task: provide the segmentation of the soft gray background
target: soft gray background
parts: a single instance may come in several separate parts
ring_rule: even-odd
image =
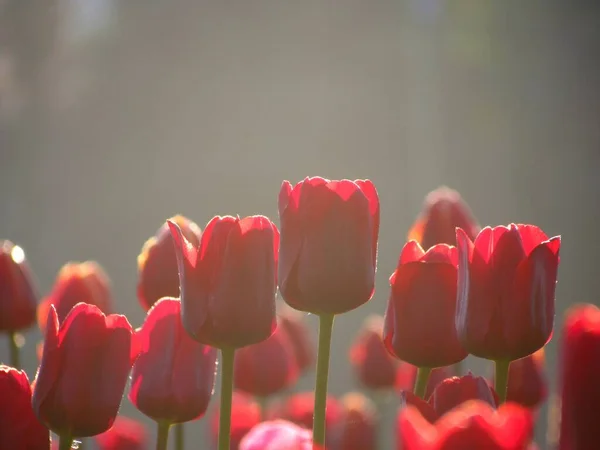
[[[597,302],[600,211],[598,207],[600,147],[600,11],[593,1],[523,0],[399,0],[211,1],[3,0],[0,6],[0,235],[23,245],[45,294],[65,261],[96,259],[111,276],[119,309],[137,327],[144,317],[135,297],[136,257],[144,241],[171,215],[182,212],[203,226],[214,214],[266,214],[277,220],[276,200],[281,181],[319,175],[335,178],[372,178],[380,192],[382,213],[377,294],[371,303],[336,320],[330,391],[339,395],[354,387],[346,359],[348,344],[367,313],[383,313],[388,289],[387,280],[425,194],[442,183],[460,190],[483,224],[530,222],[564,238],[557,296],[559,324],[565,307],[574,302]],[[40,333],[32,330],[27,336],[28,374],[35,373],[34,347]],[[189,448],[201,448],[202,423],[191,426]],[[555,375],[557,334],[547,353],[551,375]],[[545,410],[539,418],[538,442],[544,443]],[[0,360],[7,357],[5,339],[0,340]],[[125,400],[125,413],[137,414]]]

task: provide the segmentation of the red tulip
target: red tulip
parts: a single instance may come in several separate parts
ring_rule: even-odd
[[[305,315],[288,307],[279,314],[279,326],[286,331],[291,343],[295,357],[297,366],[300,373],[306,372],[314,367],[315,359],[315,348],[314,343],[311,338],[310,332],[304,320]]]
[[[420,413],[422,417],[430,423],[434,423],[438,418],[438,416],[433,407],[430,403],[420,398],[410,391],[402,391],[400,394],[400,405],[398,411],[398,415],[403,414],[404,409],[405,409],[409,406],[416,408]]]
[[[431,371],[428,381],[424,398],[428,400],[437,386],[442,383],[445,379],[450,378],[454,375],[454,371],[453,366],[445,366],[443,367],[436,368]]]
[[[353,392],[347,394],[342,398],[343,414],[336,434],[335,443],[332,447],[338,450],[354,450],[377,449],[377,415],[375,405],[366,397],[359,393]]]
[[[425,252],[416,241],[410,241],[403,248],[397,268],[390,278],[392,288],[385,316],[383,335],[384,342],[389,352],[401,359],[419,367],[437,367],[451,365],[464,359],[468,355],[459,342],[455,327],[457,258],[456,248],[443,244],[436,245]]]
[[[430,397],[429,402],[439,417],[463,403],[470,400],[479,400],[486,403],[495,408],[497,407],[497,401],[491,388],[483,377],[476,377],[469,373],[465,376],[448,378],[442,381],[435,389]]]
[[[234,391],[233,395],[232,404],[230,443],[230,450],[238,450],[240,443],[243,438],[253,427],[261,422],[261,410],[259,405],[251,396],[238,392]],[[210,430],[213,443],[215,447],[218,441],[219,425],[219,409],[215,407],[210,424]]]
[[[579,305],[570,309],[567,313],[562,335],[561,350],[560,376],[562,393],[561,415],[560,450],[592,450],[598,448],[598,439],[600,427],[600,417],[597,412],[600,404],[600,309],[593,305]]]
[[[287,421],[279,420],[268,422],[264,422],[257,425],[243,438],[239,446],[239,450],[313,450],[312,436],[312,432]]]
[[[358,379],[363,386],[372,389],[392,389],[396,383],[397,371],[398,363],[387,351],[382,339],[383,325],[383,319],[381,316],[371,315],[365,320],[361,329],[357,337],[350,350],[350,360]]]
[[[545,400],[547,396],[547,384],[544,373],[544,350],[541,349],[533,354],[521,359],[514,361],[510,364],[507,389],[507,401],[511,401],[530,408],[535,408],[541,405]]]
[[[352,310],[367,302],[373,295],[379,225],[379,201],[375,187],[370,180],[351,180],[331,181],[318,177],[308,178],[292,187],[288,181],[284,181],[279,196],[279,213],[281,225],[281,248],[279,265],[280,281],[279,287],[285,301],[295,309],[320,314],[338,314]]]
[[[174,243],[167,223],[165,223],[152,238],[146,241],[138,258],[138,277],[137,294],[139,302],[146,311],[150,309],[155,302],[164,297],[179,297],[180,291],[178,268]],[[201,229],[192,221],[183,216],[178,215],[168,219],[177,224],[185,237],[195,248],[200,244]]]
[[[112,428],[105,432],[96,436],[95,441],[99,450],[147,450],[149,443],[147,430],[143,424],[135,420],[119,415],[116,419]]]
[[[0,364],[0,396],[3,405],[0,409],[0,449],[50,450],[50,438],[48,429],[38,421],[32,409],[31,400],[32,394],[28,378],[25,372]]]
[[[73,437],[85,437],[99,434],[111,428],[117,414],[132,362],[131,351],[132,329],[126,318],[120,315],[105,316],[96,306],[83,303],[75,305],[60,326],[54,306],[50,307],[42,359],[34,384],[32,401],[34,410],[39,420],[59,435],[69,435]]]
[[[420,413],[417,408],[409,406],[400,413],[398,421],[398,449],[405,450],[444,450],[467,449],[504,450],[526,450],[530,443],[533,430],[533,419],[531,413],[526,409],[518,405],[510,403],[503,404],[497,411],[485,402],[474,400],[462,404],[455,409],[448,413],[434,424],[430,424]]]
[[[271,404],[267,413],[267,420],[281,419],[289,421],[309,429],[313,428],[314,400],[314,392],[310,391],[290,395],[281,401]],[[337,398],[327,395],[326,423],[327,429],[331,430],[337,427],[343,415],[343,409]],[[331,432],[327,435],[331,437]]]
[[[38,298],[37,291],[33,281],[32,275],[26,262],[23,249],[7,240],[0,240],[0,331],[7,332],[13,332],[31,327],[35,323]]]
[[[530,355],[544,346],[551,337],[553,327],[555,306],[555,289],[559,259],[560,237],[548,238],[540,229],[532,225],[518,225],[512,224],[508,227],[500,226],[494,228],[486,227],[478,235],[473,243],[462,229],[457,229],[457,236],[459,260],[456,323],[459,338],[466,350],[476,356],[499,361],[511,361]]]
[[[271,337],[257,344],[247,346],[236,351],[234,366],[234,388],[240,391],[248,393],[258,397],[267,397],[295,384],[299,374],[293,349],[286,331],[279,326]]]
[[[190,244],[177,224],[168,221],[174,239],[179,268],[183,324],[188,333],[199,342],[219,348],[238,348],[258,343],[268,338],[276,328],[275,309],[276,279],[276,263],[278,251],[279,234],[274,224],[265,216],[253,216],[242,219],[226,216],[213,218],[207,225],[198,248]]]
[[[180,300],[171,298],[162,298],[151,308],[141,328],[137,330],[135,337],[140,353],[133,367],[131,378],[132,382],[129,398],[136,408],[156,421],[179,423],[190,421],[200,417],[205,413],[213,392],[217,360],[217,349],[200,344],[187,335],[181,324],[180,313]]]
[[[469,238],[473,240],[481,229],[473,216],[470,209],[457,191],[444,187],[440,187],[427,195],[424,205],[423,210],[408,233],[408,240],[416,240],[425,250],[439,243],[451,245],[456,245],[455,229],[459,227],[464,230]]]
[[[59,272],[56,282],[50,294],[44,298],[38,311],[38,323],[43,334],[44,333],[51,304],[54,306],[60,323],[64,320],[74,306],[81,302],[87,303],[98,307],[105,315],[112,312],[113,301],[111,293],[110,281],[102,268],[94,260],[82,263],[71,262],[64,265]]]
[[[399,360],[397,369],[396,373],[395,384],[395,389],[402,391],[412,391],[415,385],[417,374],[418,368],[415,366],[406,362]],[[436,369],[431,372],[433,373]],[[430,378],[431,381],[431,375]]]

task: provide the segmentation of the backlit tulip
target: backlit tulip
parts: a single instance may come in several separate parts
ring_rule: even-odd
[[[292,187],[288,181],[284,181],[279,196],[279,212],[281,227],[281,245],[279,265],[280,290],[285,302],[296,309],[317,314],[339,314],[355,309],[368,301],[373,296],[379,226],[379,199],[373,183],[368,180],[351,180],[331,181],[318,177],[308,178]]]
[[[560,366],[560,377],[562,400],[561,406],[560,435],[559,450],[592,450],[598,448],[598,439],[600,427],[600,416],[597,411],[600,404],[600,309],[593,305],[579,305],[572,308],[567,312],[562,334]]]
[[[442,243],[450,245],[456,245],[455,229],[459,227],[465,231],[471,240],[475,238],[480,229],[469,208],[457,191],[445,187],[441,187],[428,194],[425,200],[422,211],[408,233],[408,240],[416,240],[426,250],[435,245]]]
[[[177,260],[174,243],[167,222],[157,231],[156,235],[146,241],[138,258],[138,277],[137,294],[139,302],[145,310],[150,309],[155,302],[164,297],[179,297],[180,290]],[[199,245],[201,234],[200,228],[193,221],[179,215],[168,219],[177,224],[188,242],[195,247]]]
[[[261,423],[255,426],[242,440],[239,447],[240,450],[313,450],[312,436],[312,432],[296,425],[292,423],[280,420]]]
[[[337,431],[336,442],[331,448],[337,450],[354,450],[377,449],[377,423],[378,419],[375,404],[365,396],[356,392],[352,392],[345,395],[341,400],[343,412]]]
[[[470,400],[479,400],[484,402],[495,408],[498,406],[492,389],[483,377],[476,377],[469,373],[465,376],[448,378],[442,381],[435,389],[430,397],[429,402],[439,417],[463,403]]]
[[[0,397],[2,404],[0,408],[0,449],[50,450],[50,438],[48,429],[38,421],[33,411],[31,401],[32,394],[28,378],[25,372],[5,365],[0,365]]]
[[[240,442],[242,439],[253,427],[261,422],[261,410],[259,404],[250,396],[246,394],[234,391],[232,402],[231,424],[230,437],[231,435],[230,446],[230,450],[238,450]],[[217,407],[212,414],[210,425],[210,431],[213,443],[216,447],[218,437],[219,423],[219,410]]]
[[[466,357],[467,353],[459,343],[455,327],[457,257],[456,248],[443,244],[436,245],[425,252],[416,241],[410,241],[404,247],[401,253],[397,268],[390,278],[391,290],[386,311],[383,338],[388,351],[403,360],[417,366],[430,368],[450,365],[458,362]]]
[[[132,369],[132,383],[129,398],[136,408],[156,421],[179,423],[193,420],[203,415],[207,409],[214,387],[217,357],[217,350],[197,342],[187,335],[181,324],[180,313],[180,300],[171,298],[162,298],[151,308],[141,328],[136,331],[135,337],[140,354]]]
[[[526,407],[535,408],[540,406],[545,400],[547,396],[547,383],[544,371],[544,350],[541,349],[536,352],[524,358],[514,361],[510,364],[507,391],[507,401],[512,401]]]
[[[22,248],[6,240],[0,240],[0,332],[13,332],[31,327],[35,323],[38,300],[38,294]]]
[[[32,404],[37,417],[53,431],[57,434],[72,437],[83,437],[97,435],[109,429],[112,425],[117,414],[132,362],[131,345],[133,331],[127,319],[120,315],[104,315],[97,306],[79,302],[71,311],[60,325],[54,306],[50,307],[45,336],[42,361],[34,383]]]
[[[560,237],[550,238],[536,226],[511,224],[507,227],[483,228],[473,243],[462,229],[457,229],[457,240],[459,260],[458,271],[458,290],[456,316],[456,325],[459,338],[465,349],[476,356],[497,361],[510,361],[522,358],[542,348],[550,339],[553,328],[555,309],[555,289],[559,259]]]
[[[185,237],[179,226],[173,222],[168,222],[174,239],[179,268],[182,309],[182,322],[187,332],[197,341],[218,348],[238,348],[258,343],[268,338],[276,328],[275,309],[276,279],[276,265],[278,250],[279,234],[274,224],[265,216],[253,216],[242,219],[227,216],[213,218],[207,225],[198,247],[191,244]]]
[[[149,442],[147,430],[143,424],[135,420],[119,415],[110,429],[103,433],[98,435],[94,438],[98,450],[145,450],[149,448]]]
[[[76,304],[83,302],[96,306],[105,314],[111,313],[113,309],[113,302],[109,278],[99,264],[93,261],[88,261],[83,263],[71,262],[64,265],[60,270],[55,283],[50,294],[44,298],[38,311],[38,323],[43,333],[51,304],[55,309],[60,324]]]
[[[393,388],[396,382],[398,363],[388,352],[382,340],[383,326],[383,319],[381,316],[371,315],[365,320],[361,329],[350,350],[350,361],[356,375],[361,384],[366,387],[372,389],[389,389]],[[415,368],[411,383],[410,389],[412,389],[412,383],[414,383]]]
[[[299,372],[301,374],[314,368],[316,358],[315,353],[316,348],[311,337],[311,333],[304,319],[306,315],[299,312],[289,307],[285,307],[279,314],[279,326],[286,331],[292,346]]]

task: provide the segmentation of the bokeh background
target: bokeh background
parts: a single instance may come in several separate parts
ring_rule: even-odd
[[[203,225],[214,215],[263,213],[277,221],[277,195],[282,179],[297,181],[308,175],[373,179],[380,193],[382,218],[376,295],[369,304],[336,320],[331,367],[330,391],[339,395],[355,387],[347,361],[348,345],[366,314],[384,312],[390,273],[426,193],[444,183],[460,191],[482,224],[529,222],[563,238],[557,295],[559,324],[565,308],[575,302],[598,302],[600,287],[598,268],[600,217],[600,7],[592,0],[386,0],[222,1],[0,0],[0,235],[24,247],[43,294],[48,292],[60,267],[69,260],[98,260],[111,276],[118,310],[139,327],[144,317],[136,299],[136,258],[144,241],[170,216],[181,212]],[[27,370],[31,378],[35,371],[35,344],[41,335],[34,329],[26,335]],[[206,435],[202,421],[187,427],[189,448],[200,448]],[[553,387],[555,385],[559,329],[546,354]],[[546,407],[538,421],[537,442],[545,443]],[[123,413],[141,418],[125,399]],[[5,338],[0,339],[0,359],[7,360]],[[472,362],[476,371],[486,370],[479,362]]]

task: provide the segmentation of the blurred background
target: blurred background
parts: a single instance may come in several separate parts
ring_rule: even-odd
[[[111,277],[118,308],[137,327],[145,316],[136,299],[136,258],[143,244],[168,217],[180,212],[203,226],[215,214],[265,214],[277,221],[277,195],[283,178],[295,182],[310,174],[334,178],[370,178],[376,183],[382,204],[377,291],[370,304],[336,319],[330,389],[337,396],[355,387],[347,361],[348,345],[366,314],[384,312],[389,278],[409,228],[428,192],[443,183],[460,191],[482,224],[535,223],[551,235],[563,235],[557,295],[559,325],[564,309],[574,302],[599,303],[600,281],[598,266],[600,218],[600,8],[592,0],[379,0],[229,1],[0,0],[0,235],[24,247],[43,294],[48,292],[60,267],[69,260],[97,260]],[[35,343],[41,338],[37,330],[27,333],[27,372],[32,378],[36,370]],[[203,448],[205,420],[186,427],[190,448]],[[555,386],[558,329],[547,353],[549,372]],[[537,442],[545,443],[545,408],[540,416]],[[123,413],[141,419],[125,398]],[[7,360],[7,342],[1,337],[0,359]]]

